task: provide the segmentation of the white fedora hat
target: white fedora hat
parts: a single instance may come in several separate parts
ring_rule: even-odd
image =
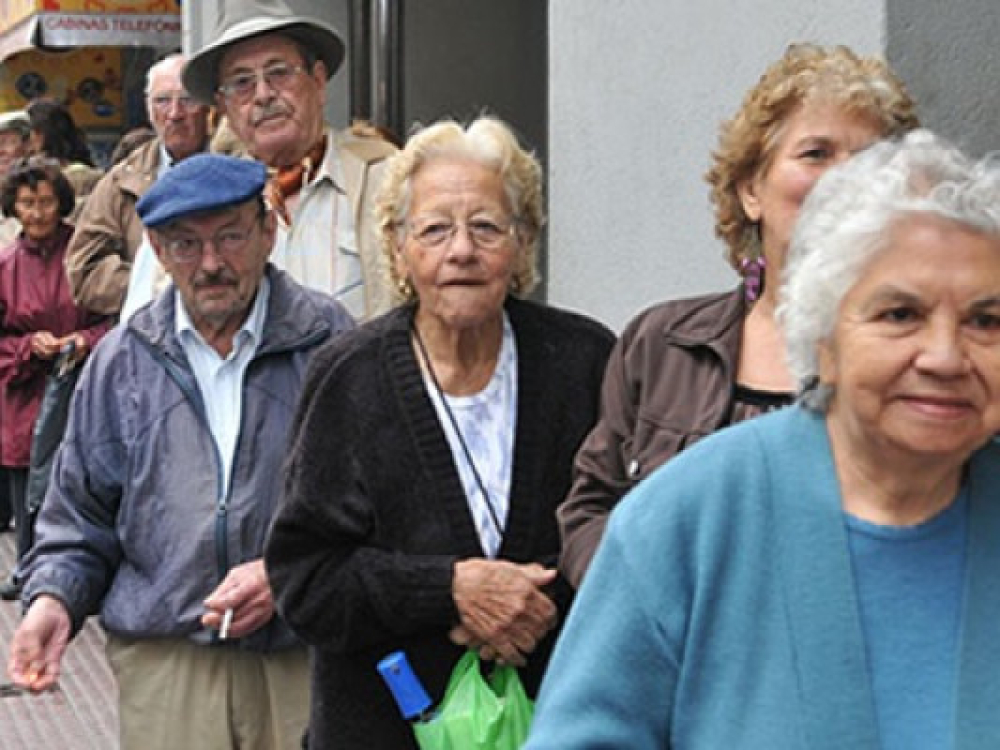
[[[182,82],[189,93],[196,99],[211,105],[219,85],[218,69],[222,56],[235,44],[264,34],[279,33],[301,43],[316,54],[324,62],[329,78],[340,68],[345,52],[345,46],[339,33],[330,25],[315,19],[296,15],[282,0],[222,0],[216,25],[211,36],[212,41],[192,56],[182,71]]]

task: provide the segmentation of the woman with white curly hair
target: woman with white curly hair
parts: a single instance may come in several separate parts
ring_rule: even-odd
[[[838,748],[892,750],[996,747],[1000,738],[1000,640],[995,636],[1000,613],[1000,446],[990,439],[1000,428],[1000,164],[994,160],[972,161],[925,130],[877,145],[823,176],[803,206],[786,265],[779,310],[800,405],[741,424],[705,439],[646,480],[617,509],[552,658],[539,703],[529,750],[606,747],[651,748]]]
[[[294,432],[284,503],[271,532],[265,556],[278,607],[292,628],[312,647],[313,696],[309,748],[416,749],[414,737],[375,670],[380,658],[403,649],[436,703],[441,699],[452,669],[466,647],[477,648],[482,658],[517,665],[528,693],[535,693],[572,590],[554,569],[560,547],[554,509],[568,489],[574,453],[596,418],[601,377],[614,340],[610,331],[595,321],[523,299],[536,282],[536,251],[543,219],[541,168],[504,123],[483,117],[466,126],[442,121],[416,133],[389,163],[376,209],[387,263],[401,307],[338,338],[315,356]]]

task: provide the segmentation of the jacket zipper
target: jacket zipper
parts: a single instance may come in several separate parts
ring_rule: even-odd
[[[166,352],[155,345],[144,334],[137,337],[150,351],[154,359],[162,363],[168,375],[175,381],[182,392],[192,405],[196,414],[210,435],[207,418],[201,405],[200,393],[196,389],[190,387],[188,381],[193,375],[190,370],[183,367]],[[229,488],[225,493],[221,493],[216,503],[215,537],[216,559],[219,582],[223,580],[228,572],[228,510]],[[260,347],[248,364],[244,376],[244,382],[250,369],[264,356],[287,351],[296,351],[310,346],[322,339],[325,334],[321,331],[314,331],[302,337],[297,341],[275,348]],[[212,444],[214,449],[218,487],[222,489],[222,461],[218,446],[213,437]],[[237,455],[242,437],[242,423],[235,448]],[[217,639],[216,633],[212,640]]]
[[[168,355],[159,351],[154,347],[150,347],[154,357],[162,363],[169,376],[175,381],[182,392],[195,408],[193,410],[207,431],[211,435],[203,408],[200,408],[200,395],[197,389],[191,388],[188,382],[189,371],[183,368]],[[216,501],[215,540],[217,572],[219,581],[223,580],[228,571],[228,541],[227,537],[228,503],[228,491],[220,494]],[[213,438],[212,442],[217,475],[217,486],[220,490],[224,485],[222,481],[222,462],[218,447]]]

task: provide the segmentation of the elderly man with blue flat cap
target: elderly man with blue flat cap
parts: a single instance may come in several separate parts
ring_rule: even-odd
[[[265,535],[279,501],[282,451],[311,352],[352,322],[345,309],[326,294],[304,288],[267,262],[275,239],[275,219],[262,202],[266,168],[255,162],[204,154],[188,158],[161,178],[136,205],[156,253],[174,283],[155,300],[113,331],[96,347],[81,378],[37,530],[37,542],[23,564],[25,616],[11,643],[9,670],[15,683],[36,692],[56,685],[64,650],[87,616],[97,612],[108,637],[107,654],[119,688],[122,749],[156,750],[183,748],[296,749],[309,717],[307,654],[275,612],[262,554]]]

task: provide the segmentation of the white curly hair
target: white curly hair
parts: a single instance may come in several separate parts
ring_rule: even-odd
[[[885,248],[892,226],[916,213],[942,218],[980,233],[1000,238],[1000,152],[976,161],[928,130],[914,130],[898,141],[882,141],[828,172],[817,183],[802,207],[790,246],[779,297],[778,318],[785,335],[789,366],[795,379],[801,402],[813,410],[826,411],[832,395],[831,387],[819,381],[819,346],[833,334],[842,301],[879,253]]]

